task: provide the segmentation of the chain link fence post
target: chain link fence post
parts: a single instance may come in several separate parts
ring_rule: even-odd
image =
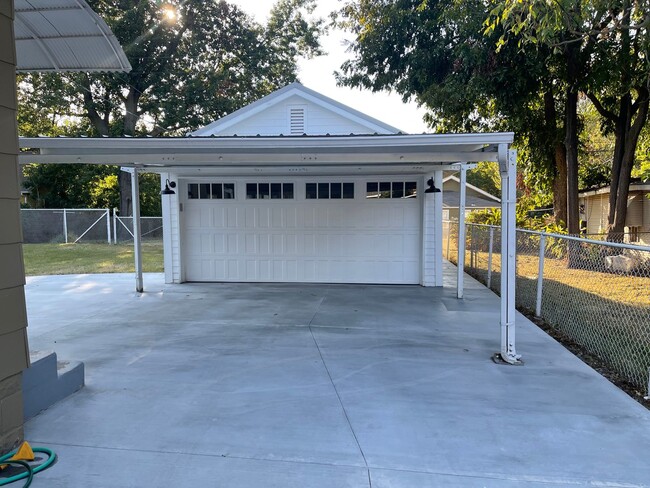
[[[491,289],[492,275],[492,261],[493,255],[494,233],[494,226],[489,226],[489,245],[488,252],[487,275],[487,285],[488,289]]]
[[[64,241],[67,245],[68,241],[68,237],[67,218],[67,211],[64,207],[63,212],[63,227]]]
[[[541,317],[541,312],[542,298],[543,288],[544,268],[545,248],[546,236],[543,232],[540,236],[539,249],[539,255],[538,274],[536,296],[536,302],[535,317]]]

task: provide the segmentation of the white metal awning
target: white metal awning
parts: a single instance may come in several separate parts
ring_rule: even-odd
[[[211,174],[247,174],[261,171],[278,173],[299,171],[306,174],[322,173],[355,174],[374,172],[423,174],[458,162],[498,161],[498,146],[512,144],[513,133],[491,133],[487,134],[446,134],[343,136],[204,137],[152,138],[20,138],[20,145],[23,150],[20,156],[20,163],[64,163],[117,164],[123,166],[136,166],[145,171]]]
[[[38,71],[42,72],[53,71],[130,71],[131,67],[118,41],[108,26],[88,5],[85,0],[15,0],[15,20],[14,25],[17,62],[17,71]]]

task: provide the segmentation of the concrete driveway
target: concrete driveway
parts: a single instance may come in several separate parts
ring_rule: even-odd
[[[454,290],[401,286],[204,284],[164,285],[162,275],[145,275],[145,294],[135,294],[132,275],[29,277],[27,291],[31,349],[55,349],[61,359],[82,360],[86,365],[86,388],[27,422],[26,437],[34,444],[52,447],[61,457],[56,465],[35,478],[34,487],[271,487],[449,487],[650,486],[650,413],[560,346],[520,315],[517,347],[527,363],[520,367],[495,365],[489,358],[499,348],[498,298],[469,277],[465,301],[454,299]]]

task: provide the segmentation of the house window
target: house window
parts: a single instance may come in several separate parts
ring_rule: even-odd
[[[293,183],[246,183],[246,199],[294,199],[294,188]]]
[[[341,183],[337,182],[335,183],[306,183],[306,199],[354,199],[354,183]]]
[[[637,242],[639,241],[639,237],[640,227],[638,226],[631,226],[627,228],[629,229],[628,236],[628,242],[632,243]]]
[[[190,183],[188,186],[188,199],[234,199],[234,183]]]
[[[401,181],[397,182],[367,182],[366,198],[415,198],[416,196],[417,183],[412,181],[408,182]]]

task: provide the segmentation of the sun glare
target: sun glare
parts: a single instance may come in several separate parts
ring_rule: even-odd
[[[167,6],[163,8],[163,15],[165,20],[169,22],[175,22],[178,18],[178,14],[176,10],[171,6]]]

